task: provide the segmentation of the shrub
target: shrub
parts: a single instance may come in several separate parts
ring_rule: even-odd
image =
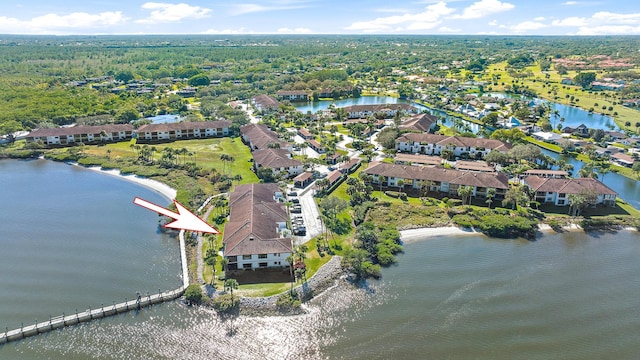
[[[298,293],[294,292],[287,291],[279,296],[276,301],[276,305],[279,310],[290,310],[299,308],[301,306],[301,302],[298,297]]]
[[[85,166],[101,166],[102,164],[105,160],[103,159],[91,157],[84,157],[78,159],[78,164]]]
[[[458,199],[448,199],[447,204],[448,207],[453,207],[462,205],[462,200]]]
[[[193,304],[199,304],[201,303],[203,298],[203,294],[201,289],[199,285],[195,284],[190,284],[187,288],[184,295],[186,300],[188,304],[192,305]]]
[[[477,220],[473,217],[469,215],[465,214],[461,214],[453,216],[452,220],[455,225],[462,227],[471,228],[477,226]]]
[[[401,194],[402,194],[401,192],[393,191],[387,191],[383,192],[388,196],[394,198],[400,198]]]
[[[216,311],[223,313],[229,313],[235,311],[239,306],[239,301],[236,297],[229,294],[225,294],[218,296],[213,299],[212,305]]]
[[[505,238],[524,236],[528,234],[537,227],[537,221],[530,220],[524,217],[520,216],[496,215],[484,215],[479,219],[478,226],[482,232],[490,236]]]

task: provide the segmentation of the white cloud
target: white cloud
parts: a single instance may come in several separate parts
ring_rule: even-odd
[[[554,20],[550,25],[558,27],[573,27],[578,28],[575,35],[615,35],[640,34],[640,13],[633,13],[627,14],[607,12],[598,12],[589,17],[570,17],[560,20]]]
[[[576,1],[567,1],[562,4],[564,5],[570,6],[572,5],[576,5],[580,3]]]
[[[234,29],[222,29],[224,30],[209,29],[203,32],[203,34],[220,34],[225,35],[246,34],[257,34],[257,33],[251,30],[241,27],[242,28]]]
[[[604,12],[597,12],[591,17],[600,23],[619,24],[640,24],[640,13],[622,14],[618,13]]]
[[[277,29],[277,33],[282,34],[309,34],[313,33],[313,31],[307,28],[303,28],[299,27],[294,29],[288,28],[284,27],[286,28],[281,28]]]
[[[636,26],[622,25],[618,26],[614,25],[608,26],[581,27],[580,27],[576,35],[631,35],[631,34],[635,35],[640,34],[640,26]]]
[[[509,28],[515,32],[520,33],[530,32],[529,31],[541,29],[547,27],[547,25],[539,22],[531,21],[525,21]]]
[[[407,13],[385,17],[380,17],[373,20],[356,22],[345,28],[347,30],[354,30],[371,33],[372,32],[398,32],[407,30],[422,30],[436,28],[441,22],[441,18],[454,12],[454,8],[448,8],[445,2],[441,1],[437,3],[427,6],[423,12],[413,14]]]
[[[89,29],[101,29],[105,27],[117,25],[123,23],[128,19],[123,16],[121,11],[105,12],[93,14],[82,12],[76,12],[64,15],[50,13],[27,20],[22,20],[15,18],[0,16],[0,32],[18,34],[67,34],[74,31],[72,29],[84,29],[83,34]]]
[[[546,18],[541,16],[539,17],[534,18],[534,21],[542,21],[546,20]]]
[[[589,23],[587,18],[579,17],[569,17],[561,20],[556,20],[552,21],[552,25],[554,26],[565,27],[574,27],[585,26]]]
[[[451,18],[460,19],[474,19],[483,17],[492,14],[506,11],[514,9],[515,5],[506,2],[502,2],[498,0],[481,0],[476,2],[464,9],[462,14],[456,15]]]
[[[211,11],[211,9],[203,8],[198,6],[194,6],[184,3],[175,4],[167,3],[147,2],[142,5],[142,9],[151,10],[151,14],[148,18],[135,21],[139,23],[149,24],[162,23],[179,22],[185,19],[192,18],[206,18]]]
[[[445,26],[438,28],[438,30],[441,33],[457,33],[461,32],[461,29],[457,29],[451,28]]]
[[[269,4],[264,5],[252,3],[234,4],[233,5],[231,12],[232,15],[240,15],[250,13],[263,12],[283,10],[289,10],[302,9],[310,6],[306,4],[307,1],[276,1]]]
[[[488,25],[490,26],[494,26],[498,25],[498,22],[495,20],[493,20],[489,22]]]

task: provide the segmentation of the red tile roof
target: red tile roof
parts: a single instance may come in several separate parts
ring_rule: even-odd
[[[435,134],[413,133],[408,133],[396,139],[396,143],[403,142],[411,142],[433,144],[444,146],[450,144],[454,144],[459,147],[473,147],[477,148],[480,147],[488,149],[494,149],[500,151],[506,151],[512,148],[511,144],[499,140],[491,139],[466,137],[441,135]]]
[[[448,182],[448,183],[468,186],[489,187],[499,189],[508,189],[508,180],[507,176],[503,174],[470,172],[448,169],[417,166],[389,164],[380,162],[372,162],[364,172],[368,174],[402,179],[419,180],[426,180],[438,182]]]
[[[571,194],[578,194],[587,191],[592,191],[600,195],[617,195],[617,192],[616,192],[596,179],[590,178],[562,179],[550,178],[543,178],[536,176],[528,176],[523,181],[536,192],[551,192]]]
[[[303,164],[298,160],[290,158],[290,152],[286,149],[275,149],[267,148],[265,149],[257,150],[253,152],[254,162],[258,165],[262,167],[269,168],[287,168],[293,166],[299,166]]]
[[[132,132],[134,129],[132,125],[128,124],[108,124],[104,125],[88,126],[81,125],[70,127],[56,128],[38,129],[31,132],[27,137],[33,138],[37,137],[58,136],[89,134],[100,134],[103,130],[107,133],[128,132]]]
[[[192,122],[167,123],[161,124],[149,124],[143,125],[138,128],[136,132],[138,133],[151,132],[163,132],[181,130],[194,130],[198,129],[203,131],[207,129],[229,128],[232,124],[230,121],[222,120],[216,121]]]
[[[291,238],[280,238],[277,229],[277,223],[287,222],[288,218],[285,204],[274,201],[274,194],[280,190],[277,184],[246,184],[237,186],[230,196],[229,202],[230,212],[230,221],[225,227],[223,238],[225,246],[225,256],[237,256],[254,254],[287,253],[293,252]]]

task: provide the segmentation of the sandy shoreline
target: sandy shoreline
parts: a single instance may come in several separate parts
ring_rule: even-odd
[[[449,226],[445,227],[423,228],[404,230],[400,231],[400,237],[403,242],[407,243],[433,237],[450,236],[484,235],[482,233],[469,229],[465,229],[453,226]]]
[[[163,196],[169,200],[174,200],[177,194],[177,190],[161,182],[154,180],[142,177],[135,175],[122,175],[119,170],[114,169],[112,170],[104,170],[97,166],[91,167],[81,167],[94,171],[113,176],[115,176],[124,180],[132,182],[148,188],[155,191]],[[71,165],[82,166],[76,163],[72,163]]]

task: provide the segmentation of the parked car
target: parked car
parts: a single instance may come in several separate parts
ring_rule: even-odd
[[[302,213],[301,207],[299,206],[294,206],[290,208],[290,212],[293,213]]]
[[[299,204],[299,202],[300,202],[298,198],[292,198],[288,199],[291,200],[289,201],[295,204]]]
[[[298,196],[297,192],[293,191],[291,192],[290,192],[286,195],[290,197],[297,196]]]

